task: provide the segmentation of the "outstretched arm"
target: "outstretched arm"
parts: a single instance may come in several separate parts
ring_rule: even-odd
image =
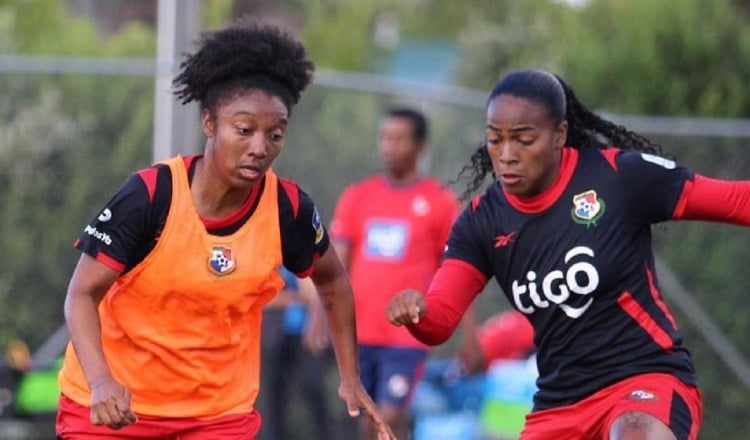
[[[474,299],[483,289],[487,281],[486,277],[474,267],[462,261],[453,259],[446,259],[438,270],[424,296],[419,292],[410,290],[397,294],[390,302],[386,311],[389,320],[395,325],[406,325],[408,330],[420,341],[429,345],[438,345],[444,343],[453,333]]]
[[[721,222],[747,226],[750,225],[750,181],[729,181],[710,178],[696,174],[694,180],[686,182],[685,186],[673,214],[674,220],[701,220]]]
[[[356,335],[354,306],[352,289],[345,269],[333,247],[329,247],[327,251],[314,263],[314,268],[311,277],[317,289],[327,319],[329,332],[336,356],[341,382],[339,389],[339,396],[346,402],[350,416],[355,417],[359,415],[361,409],[372,419],[378,430],[379,439],[395,439],[393,434],[378,412],[377,407],[364,389],[360,381],[360,375]]]

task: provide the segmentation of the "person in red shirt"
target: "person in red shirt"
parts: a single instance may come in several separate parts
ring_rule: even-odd
[[[416,337],[427,344],[440,344],[450,336],[473,299],[494,276],[508,300],[533,325],[538,377],[533,410],[526,418],[521,440],[572,439],[607,439],[696,440],[702,419],[702,403],[694,363],[659,289],[652,246],[651,224],[672,220],[704,220],[750,226],[750,181],[725,181],[696,174],[661,154],[661,149],[646,138],[598,116],[582,104],[562,78],[545,71],[528,69],[511,72],[495,85],[487,102],[485,143],[472,155],[466,196],[481,187],[487,174],[495,179],[482,195],[473,199],[454,224],[443,263],[426,291],[406,290],[393,298],[385,311],[394,325],[404,326]]]
[[[362,383],[379,406],[384,418],[399,438],[407,438],[407,403],[421,366],[427,357],[427,347],[412,336],[404,329],[391,326],[383,312],[391,297],[405,288],[425,289],[439,263],[452,223],[460,209],[457,198],[435,178],[422,175],[418,169],[418,159],[426,147],[428,131],[427,123],[423,114],[411,108],[393,108],[387,112],[381,122],[377,146],[384,172],[346,187],[338,202],[331,225],[331,236],[338,253],[347,267],[354,292]],[[364,440],[374,438],[373,426],[363,419],[361,430]]]
[[[203,154],[174,157],[132,174],[103,210],[87,225],[75,245],[82,253],[69,283],[64,309],[71,338],[59,376],[61,394],[55,429],[60,439],[254,439],[261,421],[254,407],[259,388],[261,312],[284,285],[278,269],[283,265],[301,277],[311,276],[323,304],[341,378],[339,394],[353,418],[362,411],[372,418],[382,440],[395,438],[360,382],[351,285],[311,199],[292,181],[278,177],[270,167],[283,148],[292,109],[311,80],[314,68],[302,43],[279,27],[243,20],[220,30],[203,33],[198,50],[186,57],[174,82],[176,96],[184,103],[198,101],[201,108],[201,127],[207,139]]]
[[[473,332],[466,332],[469,329],[475,327],[473,323],[468,326],[465,322],[462,330],[469,334],[464,334],[464,342],[459,351],[459,358],[464,369],[469,374],[485,372],[494,360],[518,360],[528,358],[535,350],[533,339],[533,328],[524,315],[516,310],[512,309],[500,312],[488,318]]]

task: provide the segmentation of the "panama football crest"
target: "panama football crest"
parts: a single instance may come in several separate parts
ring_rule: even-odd
[[[573,197],[573,207],[571,211],[572,218],[576,223],[583,224],[589,227],[592,225],[596,226],[596,222],[603,216],[606,206],[603,200],[598,197],[595,190],[588,190],[588,191],[578,194]]]
[[[324,229],[323,224],[316,207],[313,213],[312,222],[312,226],[315,232],[315,245],[319,244],[322,240],[324,236]]]
[[[226,247],[220,246],[215,246],[212,250],[209,259],[209,268],[215,275],[222,276],[227,275],[234,271],[237,266],[233,257],[232,250]]]

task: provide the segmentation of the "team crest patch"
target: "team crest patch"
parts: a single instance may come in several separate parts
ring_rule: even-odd
[[[573,207],[571,211],[571,216],[576,223],[583,224],[589,227],[592,225],[596,226],[596,222],[602,217],[606,210],[606,206],[603,200],[598,197],[596,191],[592,190],[587,191],[573,196]]]
[[[220,246],[215,246],[212,250],[209,259],[209,269],[215,274],[219,276],[227,275],[234,271],[236,267],[236,264],[233,255],[232,250],[226,247]]]
[[[313,213],[312,222],[312,226],[315,232],[315,245],[319,244],[323,238],[324,234],[324,230],[317,208],[315,208]]]

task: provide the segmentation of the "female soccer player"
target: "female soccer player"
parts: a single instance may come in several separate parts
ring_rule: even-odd
[[[245,21],[202,36],[199,49],[184,61],[173,85],[181,102],[199,101],[201,109],[201,127],[207,139],[203,154],[173,158],[131,175],[98,216],[86,227],[75,246],[83,252],[70,281],[65,303],[65,316],[72,336],[59,377],[61,393],[56,432],[62,439],[118,438],[141,439],[254,439],[261,420],[254,407],[259,385],[259,353],[261,310],[284,284],[277,270],[282,264],[301,276],[311,275],[324,304],[341,377],[339,394],[354,417],[362,410],[374,420],[382,440],[393,438],[359,380],[352,294],[346,273],[330,242],[312,201],[294,182],[277,177],[269,167],[282,149],[292,108],[311,79],[314,68],[303,45],[280,28]]]
[[[693,361],[660,294],[655,274],[650,225],[667,220],[705,220],[750,225],[750,182],[727,182],[700,176],[659,155],[659,148],[643,137],[603,119],[583,106],[562,79],[542,70],[520,70],[508,74],[496,84],[488,100],[485,144],[472,155],[467,194],[479,188],[488,173],[496,179],[483,195],[474,199],[454,225],[443,263],[424,296],[415,290],[402,292],[389,303],[386,311],[393,325],[405,325],[420,341],[439,345],[451,335],[466,308],[494,275],[512,305],[529,319],[534,328],[539,376],[532,414],[528,415],[521,439],[696,439],[703,411]]]

